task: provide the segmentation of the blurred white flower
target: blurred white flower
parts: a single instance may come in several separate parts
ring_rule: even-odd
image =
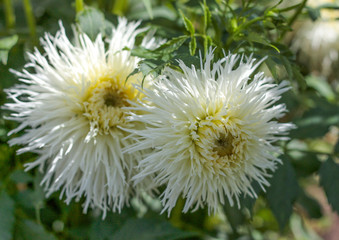
[[[328,77],[332,74],[335,69],[335,64],[337,64],[339,59],[338,57],[339,49],[339,22],[333,21],[323,21],[319,20],[315,22],[306,21],[298,30],[295,35],[292,42],[291,49],[298,54],[299,60],[312,72],[317,72],[324,76]]]
[[[337,78],[337,65],[339,62],[339,21],[335,18],[339,17],[339,12],[335,10],[322,9],[320,12],[322,16],[313,22],[312,20],[302,21],[296,25],[296,30],[292,39],[291,48],[297,55],[300,62],[307,67],[308,71],[330,78]],[[336,3],[332,0],[322,0],[320,1],[309,1],[308,5],[315,8],[323,4]]]
[[[220,203],[223,204],[228,200],[232,206],[235,200],[239,203],[239,194],[244,193],[256,198],[256,194],[251,185],[251,181],[256,181],[263,188],[268,185],[266,178],[270,176],[269,171],[275,170],[278,160],[279,147],[271,145],[274,141],[287,139],[284,135],[294,126],[288,123],[280,123],[275,120],[283,116],[286,110],[283,104],[274,104],[280,99],[280,95],[289,89],[287,82],[283,82],[279,85],[273,83],[272,79],[264,77],[262,71],[252,77],[253,73],[260,63],[251,58],[245,60],[237,55],[228,55],[214,63],[212,50],[206,57],[206,61],[199,70],[187,67],[184,62],[179,61],[182,73],[169,68],[165,69],[163,78],[154,83],[154,89],[144,89],[145,101],[133,104],[129,108],[134,111],[142,111],[146,113],[130,116],[131,122],[148,124],[146,129],[133,131],[140,138],[133,147],[129,147],[124,150],[131,153],[153,148],[154,152],[148,152],[139,165],[141,171],[133,178],[137,184],[150,175],[156,174],[154,180],[157,185],[165,185],[165,190],[161,196],[164,207],[163,211],[167,210],[169,215],[179,197],[185,198],[184,212],[207,205],[209,212],[216,212]]]
[[[122,148],[130,146],[133,142],[133,138],[125,139],[128,133],[120,128],[134,129],[139,126],[126,122],[126,117],[129,113],[123,108],[140,97],[138,91],[131,85],[140,83],[141,74],[131,75],[126,83],[126,78],[137,66],[139,58],[130,56],[130,52],[123,50],[124,47],[133,48],[135,43],[135,36],[147,29],[138,29],[139,22],[128,23],[126,19],[120,18],[117,26],[113,28],[112,37],[108,41],[108,50],[102,37],[99,34],[94,42],[87,35],[74,30],[75,38],[75,43],[70,42],[61,24],[61,29],[54,37],[48,34],[41,41],[46,54],[42,54],[37,50],[28,56],[30,61],[22,72],[15,72],[20,78],[21,84],[7,90],[8,97],[14,102],[6,104],[5,108],[13,111],[9,119],[20,122],[19,126],[9,133],[13,134],[25,129],[24,133],[20,136],[10,140],[10,145],[18,144],[25,145],[17,153],[34,152],[39,155],[36,161],[26,164],[26,170],[39,166],[40,171],[45,173],[42,183],[46,186],[47,196],[61,189],[61,197],[65,195],[65,200],[68,204],[72,199],[79,200],[84,196],[84,213],[90,207],[97,207],[103,210],[105,215],[108,209],[120,211],[123,206],[136,191],[129,186],[130,179],[135,173],[135,166],[140,158],[140,153],[126,154],[122,153]],[[156,43],[150,34],[145,36],[142,46],[150,47]],[[138,187],[149,186],[149,182],[143,182]]]

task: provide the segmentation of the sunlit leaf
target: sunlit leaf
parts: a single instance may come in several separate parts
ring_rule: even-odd
[[[335,95],[335,94],[331,87],[326,80],[326,79],[319,77],[311,76],[307,76],[305,80],[306,80],[307,85],[315,89],[320,95],[324,97],[329,101],[334,101],[336,96]]]
[[[17,43],[18,39],[18,35],[13,35],[13,36],[2,38],[0,38],[0,56],[1,62],[5,65],[7,64],[8,56],[8,54],[11,48]]]
[[[194,36],[195,30],[193,25],[191,21],[184,15],[182,11],[180,11],[180,14],[183,20],[186,30],[190,33],[191,37]]]
[[[204,26],[205,32],[208,26],[211,21],[211,13],[208,6],[207,5],[205,0],[204,3],[202,5],[204,12]]]
[[[144,5],[145,5],[147,12],[151,19],[153,19],[153,15],[152,8],[151,0],[142,0]]]
[[[81,30],[82,31],[88,35],[94,41],[100,32],[103,36],[106,32],[106,28],[111,28],[112,24],[109,22],[105,20],[104,14],[100,11],[94,8],[86,7],[85,9],[77,14],[76,19],[78,23]]]
[[[193,56],[195,55],[196,47],[196,41],[195,37],[192,37],[190,42],[189,45],[190,54]]]

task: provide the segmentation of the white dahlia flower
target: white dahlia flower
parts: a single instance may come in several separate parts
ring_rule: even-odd
[[[182,73],[169,68],[165,69],[163,78],[153,84],[153,89],[144,89],[145,98],[143,102],[133,103],[130,109],[134,111],[142,111],[146,114],[130,116],[131,121],[136,123],[140,122],[148,125],[147,129],[137,130],[133,132],[140,138],[132,147],[128,147],[125,151],[132,152],[153,148],[153,152],[147,153],[139,165],[141,171],[134,177],[135,183],[141,183],[145,177],[156,174],[154,180],[157,185],[165,185],[165,190],[161,196],[164,207],[163,211],[167,210],[169,215],[179,197],[185,198],[184,212],[207,205],[209,212],[216,212],[220,203],[224,204],[227,199],[232,206],[235,198],[239,206],[239,194],[243,193],[256,198],[256,194],[251,185],[251,181],[257,181],[262,188],[269,185],[266,178],[270,176],[269,171],[274,171],[279,160],[277,156],[280,151],[278,147],[272,145],[275,141],[287,139],[284,135],[294,126],[288,123],[280,123],[275,120],[282,117],[286,110],[284,104],[274,104],[280,99],[280,95],[289,89],[287,82],[283,82],[279,85],[275,84],[271,78],[264,77],[262,72],[251,76],[261,62],[255,63],[255,59],[249,58],[245,60],[237,55],[228,55],[216,62],[212,62],[214,52],[210,52],[206,58],[206,62],[201,64],[201,69],[189,68],[183,62],[179,61]]]
[[[319,20],[315,22],[307,21],[302,24],[295,34],[294,39],[293,37],[291,48],[298,56],[299,61],[305,65],[311,72],[319,73],[324,76],[328,77],[332,77],[334,72],[336,71],[336,66],[339,62],[339,22],[334,20],[332,21],[327,21]]]
[[[321,9],[320,12],[321,16],[315,21],[308,20],[299,22],[295,27],[296,29],[293,36],[291,44],[291,48],[297,55],[299,61],[306,66],[309,71],[313,73],[320,74],[331,79],[337,79],[338,71],[337,66],[339,62],[339,22],[337,19],[339,15],[338,11],[331,9]],[[306,3],[310,6],[316,8],[322,5],[339,3],[338,1],[330,0],[311,0]]]
[[[129,112],[123,108],[141,96],[132,85],[140,83],[140,74],[133,75],[126,80],[128,76],[137,66],[139,58],[130,56],[130,52],[123,50],[124,47],[133,48],[135,43],[135,36],[146,29],[138,29],[139,22],[128,23],[126,19],[120,18],[117,26],[113,28],[111,39],[106,43],[99,34],[94,42],[87,35],[74,30],[75,38],[75,43],[70,42],[63,27],[54,37],[48,34],[41,41],[46,54],[42,54],[37,50],[28,56],[30,61],[22,72],[15,72],[20,78],[21,84],[7,90],[8,97],[14,102],[6,104],[5,108],[13,111],[9,119],[20,122],[19,126],[9,133],[13,134],[25,129],[24,134],[9,141],[11,145],[17,144],[24,145],[17,153],[34,152],[39,155],[36,161],[26,164],[27,170],[37,166],[45,174],[42,183],[46,188],[47,196],[59,190],[67,203],[73,199],[78,200],[84,196],[84,213],[90,207],[98,207],[104,211],[104,215],[108,209],[120,211],[123,206],[136,191],[129,183],[131,178],[135,173],[135,166],[142,155],[138,152],[131,154],[122,153],[122,149],[133,144],[133,138],[125,139],[128,133],[121,128],[134,129],[140,127],[125,120]],[[155,42],[153,37],[146,34],[142,46],[151,47]],[[135,187],[150,186],[147,181]]]

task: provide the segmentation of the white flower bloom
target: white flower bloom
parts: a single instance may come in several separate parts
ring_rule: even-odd
[[[283,104],[274,104],[280,99],[280,95],[289,89],[287,82],[283,82],[279,85],[273,83],[272,79],[264,77],[262,72],[250,77],[261,62],[254,64],[255,60],[251,58],[245,60],[237,55],[229,55],[213,63],[213,52],[210,52],[200,70],[187,67],[184,62],[179,61],[183,73],[167,68],[164,72],[165,77],[153,84],[154,89],[144,89],[145,101],[133,105],[129,108],[134,111],[143,111],[145,114],[131,116],[131,121],[144,123],[148,125],[146,129],[134,131],[140,139],[133,147],[129,147],[124,151],[133,152],[153,148],[154,152],[149,152],[140,163],[141,172],[133,178],[136,183],[142,182],[145,177],[156,174],[155,181],[157,185],[165,185],[165,190],[161,196],[164,207],[163,211],[171,211],[179,197],[185,198],[184,212],[207,205],[209,211],[217,212],[219,203],[224,204],[227,199],[232,206],[235,198],[239,205],[239,194],[244,193],[256,198],[256,194],[251,185],[251,181],[256,181],[263,188],[268,185],[266,178],[270,176],[268,170],[274,171],[279,161],[277,156],[280,151],[278,147],[272,145],[274,141],[286,139],[285,135],[294,125],[286,123],[280,123],[275,120],[283,116],[286,110]]]
[[[336,70],[335,66],[339,61],[339,22],[335,21],[325,21],[319,20],[315,22],[308,21],[302,24],[302,25],[297,31],[294,37],[292,42],[291,49],[298,55],[300,62],[304,64],[312,72],[317,72],[327,77],[332,76]]]
[[[339,23],[337,20],[338,16],[339,18],[338,11],[333,10],[323,9],[320,12],[322,16],[315,21],[308,20],[298,23],[291,43],[291,48],[297,55],[300,62],[308,68],[310,72],[323,75],[327,77],[336,79],[338,74],[337,67],[339,60]],[[307,1],[308,5],[315,8],[327,4],[333,4],[334,0],[314,0],[312,1]]]
[[[136,190],[131,188],[129,183],[132,176],[136,173],[134,168],[141,156],[139,152],[128,154],[122,153],[122,148],[130,146],[133,142],[133,138],[125,139],[128,133],[120,128],[133,129],[139,126],[126,122],[126,117],[129,113],[124,108],[141,96],[132,84],[140,83],[140,74],[133,75],[126,80],[127,76],[136,68],[139,58],[130,56],[130,52],[123,50],[124,47],[133,48],[135,43],[135,36],[147,29],[138,29],[139,22],[128,23],[126,19],[120,17],[118,26],[113,28],[112,37],[108,42],[108,49],[105,48],[105,43],[100,34],[94,42],[85,34],[80,33],[75,30],[75,44],[69,41],[62,26],[60,31],[54,37],[47,34],[41,41],[46,54],[42,54],[37,50],[29,56],[29,62],[22,73],[16,72],[23,84],[15,86],[7,91],[9,97],[15,103],[8,103],[4,107],[14,112],[9,119],[22,123],[9,134],[26,129],[23,135],[10,141],[10,145],[19,144],[25,145],[17,153],[34,152],[39,155],[37,160],[26,165],[27,170],[37,166],[45,173],[42,183],[46,186],[47,196],[61,189],[61,195],[66,197],[65,201],[69,203],[72,199],[78,200],[84,196],[84,213],[90,207],[97,207],[103,210],[105,215],[107,209],[120,211],[124,204],[128,202],[130,195],[134,195]],[[147,35],[142,44],[146,48],[155,44],[154,38]],[[150,186],[147,181],[136,187]],[[32,68],[34,73],[27,69]]]

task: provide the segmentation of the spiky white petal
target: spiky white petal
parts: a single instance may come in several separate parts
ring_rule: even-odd
[[[74,44],[67,37],[64,29],[60,23],[60,29],[54,37],[48,34],[41,41],[45,54],[41,54],[38,50],[28,56],[30,61],[22,72],[15,72],[20,78],[21,84],[6,91],[13,103],[9,103],[4,106],[13,112],[9,118],[21,124],[9,134],[17,133],[25,128],[24,134],[11,140],[10,145],[19,144],[24,146],[17,153],[34,152],[39,155],[36,161],[26,164],[26,170],[38,166],[41,171],[45,173],[42,183],[46,186],[47,196],[59,190],[67,203],[74,199],[78,200],[84,196],[84,212],[90,207],[98,207],[102,209],[105,215],[107,209],[120,210],[134,192],[129,183],[131,178],[136,172],[135,166],[142,155],[138,152],[132,154],[122,153],[122,148],[130,146],[133,142],[133,138],[125,139],[128,133],[120,128],[133,129],[140,126],[126,122],[126,117],[129,113],[123,107],[139,98],[139,93],[132,85],[140,81],[140,74],[132,75],[126,83],[127,76],[136,68],[139,58],[130,56],[130,51],[123,51],[124,47],[133,48],[135,43],[135,37],[146,29],[138,29],[139,22],[128,23],[126,19],[120,18],[117,26],[113,28],[112,38],[108,40],[108,49],[106,49],[104,40],[100,35],[93,41],[85,34],[80,33],[74,30],[75,38]],[[149,35],[147,41],[143,41],[143,46],[149,47],[156,42]],[[137,186],[150,185],[147,181]]]
[[[283,104],[274,104],[280,99],[280,95],[289,89],[287,82],[283,82],[279,85],[275,84],[271,78],[265,78],[262,72],[252,75],[260,63],[251,58],[244,59],[237,55],[228,55],[214,63],[212,50],[207,56],[205,63],[197,70],[193,65],[190,69],[181,60],[179,65],[183,73],[167,68],[164,72],[164,76],[153,85],[154,89],[144,89],[145,101],[133,105],[129,109],[146,112],[144,114],[130,116],[131,122],[139,122],[147,124],[148,128],[134,132],[140,139],[133,147],[129,147],[124,151],[133,152],[153,148],[154,152],[149,152],[139,164],[141,172],[134,177],[135,182],[139,183],[146,177],[156,173],[155,184],[166,186],[162,195],[163,211],[167,210],[169,214],[180,196],[186,199],[183,212],[207,205],[209,212],[217,210],[219,203],[223,204],[228,200],[232,206],[235,198],[238,202],[238,197],[242,192],[256,198],[256,194],[251,185],[251,181],[256,181],[263,188],[269,184],[266,179],[269,175],[268,170],[274,171],[279,161],[277,156],[280,151],[278,147],[271,145],[276,141],[287,137],[283,137],[293,125],[286,123],[280,123],[275,120],[283,116],[286,110]]]

